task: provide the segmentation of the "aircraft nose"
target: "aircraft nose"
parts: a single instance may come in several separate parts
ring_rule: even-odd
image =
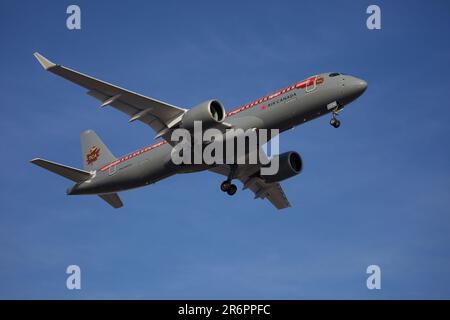
[[[358,91],[361,95],[366,90],[368,86],[367,82],[361,79],[356,78],[356,84],[355,82],[356,91]]]
[[[341,98],[339,101],[343,106],[353,101],[359,97],[364,93],[368,86],[367,82],[359,78],[352,76],[347,75],[342,78],[340,86]]]
[[[352,101],[362,95],[367,88],[368,85],[367,82],[361,79],[354,77],[351,76],[347,77],[345,81],[346,83],[345,88],[346,98],[350,101]]]

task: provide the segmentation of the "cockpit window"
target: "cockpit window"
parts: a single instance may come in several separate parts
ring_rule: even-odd
[[[340,73],[331,73],[330,72],[329,77],[334,77],[340,75]]]

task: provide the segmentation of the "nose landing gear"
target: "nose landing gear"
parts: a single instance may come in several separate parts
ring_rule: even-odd
[[[340,125],[340,121],[336,118],[332,118],[330,121],[330,126],[331,124],[334,128],[338,128]]]
[[[340,122],[337,118],[338,113],[336,109],[332,111],[332,119],[330,121],[330,126],[331,124],[334,128],[338,128],[339,127],[341,123]]]

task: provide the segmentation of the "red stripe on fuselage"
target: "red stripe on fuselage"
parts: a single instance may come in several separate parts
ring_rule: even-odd
[[[160,142],[150,145],[144,148],[140,149],[121,158],[101,168],[100,171],[105,171],[114,166],[124,162],[128,160],[138,156],[146,152],[148,152],[158,147],[167,143],[167,141],[160,141]]]
[[[305,88],[307,86],[313,85],[316,78],[316,76],[315,76],[305,80],[297,83],[280,90],[276,92],[253,101],[247,104],[241,106],[227,113],[227,116],[232,116],[241,112],[248,109],[253,108],[253,107],[262,103],[270,100],[279,96],[295,89],[301,88]]]

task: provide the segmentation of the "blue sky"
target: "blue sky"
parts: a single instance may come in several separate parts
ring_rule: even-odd
[[[450,26],[450,7],[447,1],[376,1],[382,11],[382,30],[370,32],[366,27],[368,1],[223,1],[130,1],[121,5],[107,1],[77,1],[82,13],[82,30],[70,31],[65,27],[67,1],[3,1],[0,5],[1,63],[0,84],[2,100],[0,127],[2,149],[0,187],[0,298],[57,298],[68,299],[107,298],[196,299],[200,298],[305,299],[450,298],[450,198],[449,103],[450,45],[447,34]],[[37,50],[56,62],[141,93],[187,108],[212,97],[220,100],[229,109],[319,72],[338,71],[361,77],[369,83],[368,91],[341,114],[342,125],[337,131],[328,124],[329,117],[320,118],[281,135],[281,151],[295,150],[302,154],[305,165],[301,175],[282,183],[293,207],[279,213],[266,201],[254,200],[249,191],[239,191],[232,199],[220,192],[219,185],[223,178],[207,172],[173,177],[152,186],[123,193],[124,209],[113,210],[97,197],[69,197],[64,194],[69,182],[27,163],[38,156],[81,168],[79,133],[93,128],[117,156],[153,143],[154,133],[141,123],[128,124],[127,117],[112,109],[99,109],[98,102],[85,94],[85,90],[42,70],[31,54]],[[82,269],[82,291],[67,291],[65,268],[74,263]],[[382,267],[382,290],[366,289],[366,268],[373,263]]]

